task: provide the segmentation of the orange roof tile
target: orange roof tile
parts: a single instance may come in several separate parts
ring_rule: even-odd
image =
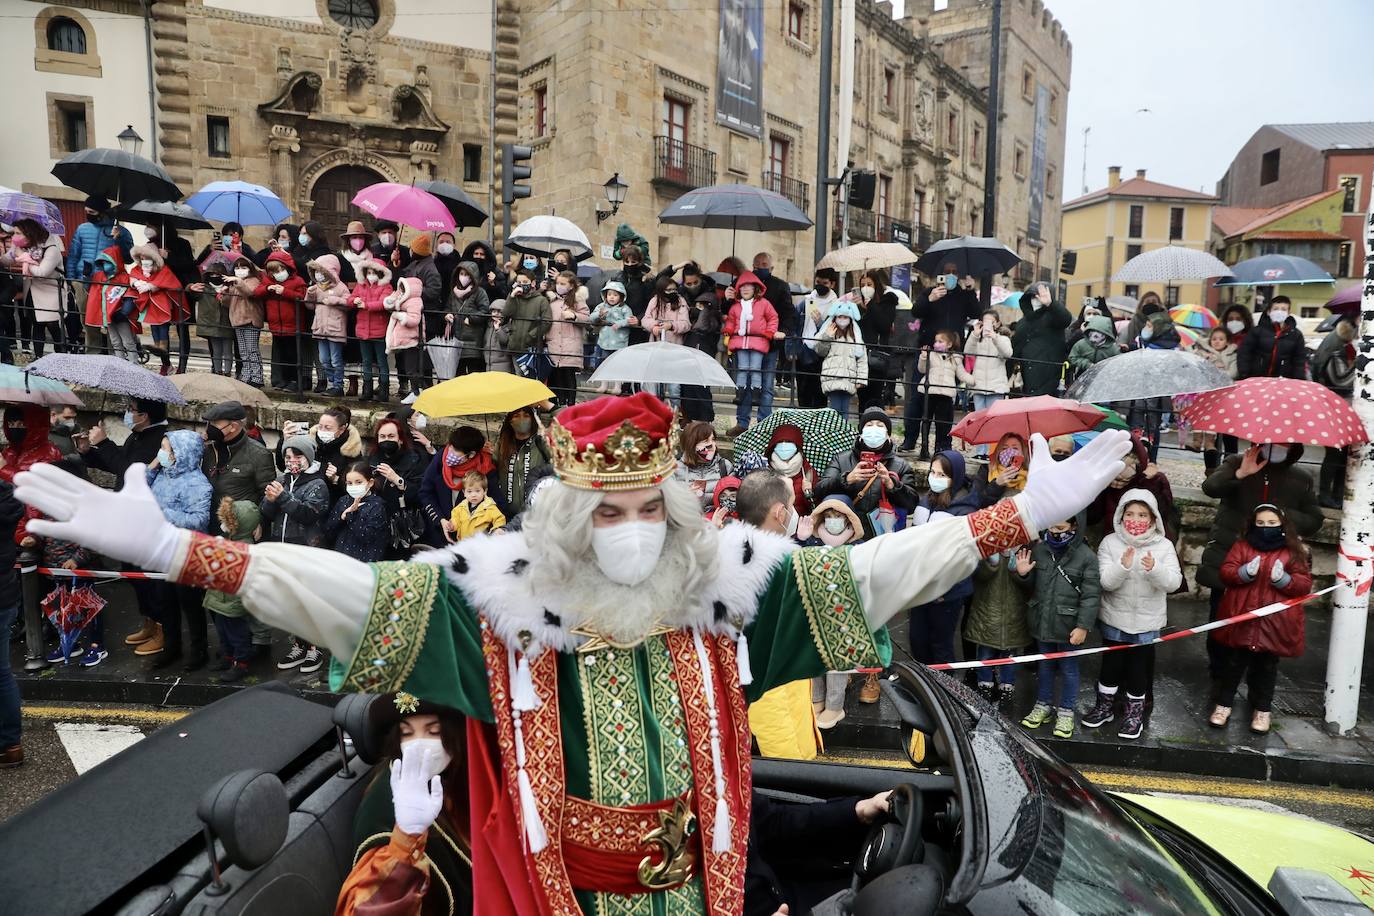
[[[1257,230],[1273,222],[1299,211],[1316,202],[1343,193],[1343,189],[1326,190],[1268,208],[1256,208],[1222,207],[1214,209],[1213,224],[1227,237],[1246,234]],[[1239,219],[1247,214],[1249,218],[1243,222]]]
[[[1202,202],[1219,200],[1216,196],[1140,178],[1132,178],[1122,181],[1115,187],[1103,188],[1063,204],[1065,209],[1083,205],[1111,197],[1157,198],[1194,200]]]
[[[1237,234],[1240,229],[1258,217],[1268,212],[1268,208],[1219,206],[1213,209],[1213,224],[1225,238]]]
[[[1273,230],[1275,231],[1263,232],[1250,237],[1254,240],[1307,240],[1346,241],[1347,237],[1338,233],[1333,233],[1315,230]]]

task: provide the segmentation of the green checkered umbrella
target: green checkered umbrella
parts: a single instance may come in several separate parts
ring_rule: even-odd
[[[823,474],[836,454],[852,448],[857,436],[855,429],[835,410],[829,408],[813,409],[784,408],[778,409],[734,439],[735,452],[751,451],[764,454],[773,433],[779,426],[789,424],[797,426],[802,431],[803,445],[802,450],[806,459],[817,472]]]

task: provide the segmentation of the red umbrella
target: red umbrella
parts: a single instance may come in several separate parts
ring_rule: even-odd
[[[1016,433],[1028,441],[1032,433],[1040,433],[1047,438],[1090,430],[1103,420],[1103,412],[1090,404],[1044,395],[1028,398],[1004,399],[996,402],[988,408],[968,414],[952,429],[952,434],[972,444],[992,444],[1008,433]]]
[[[1368,435],[1358,415],[1343,398],[1318,383],[1299,379],[1258,377],[1243,380],[1228,388],[1200,393],[1182,413],[1194,429],[1228,434],[1259,443],[1297,443],[1327,447],[1341,447],[1368,441]]]

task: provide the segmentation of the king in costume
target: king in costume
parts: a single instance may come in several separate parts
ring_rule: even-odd
[[[1108,432],[1067,461],[1052,463],[1040,439],[1026,491],[978,513],[884,535],[861,545],[812,549],[739,523],[717,531],[702,520],[692,491],[673,479],[673,414],[660,400],[642,395],[600,398],[559,412],[548,433],[558,482],[537,498],[520,533],[477,538],[400,563],[363,564],[335,552],[285,544],[248,545],[172,528],[163,521],[136,465],[119,493],[99,490],[47,466],[19,475],[17,495],[56,521],[34,522],[40,534],[69,539],[188,584],[237,593],[259,619],[333,651],[332,688],[382,693],[400,690],[465,713],[474,911],[485,916],[594,913],[609,916],[741,913],[750,803],[750,739],[745,706],[771,688],[828,671],[887,665],[891,654],[884,624],[900,610],[935,599],[972,572],[979,558],[1014,547],[1085,506],[1118,472],[1128,439]],[[616,498],[662,495],[660,521],[645,521],[646,502],[635,519],[599,521]],[[611,542],[606,528],[625,532]],[[414,857],[413,844],[395,854]],[[125,520],[112,532],[107,518]]]

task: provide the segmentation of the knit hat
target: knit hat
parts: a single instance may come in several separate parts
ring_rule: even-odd
[[[865,410],[860,417],[859,428],[861,430],[871,421],[881,421],[885,426],[890,436],[892,429],[892,423],[891,419],[883,408],[874,406]]]
[[[433,237],[426,233],[418,236],[413,239],[410,244],[410,249],[413,256],[419,258],[430,256],[433,251]]]
[[[313,465],[316,460],[316,447],[312,438],[305,435],[297,435],[287,439],[283,446],[283,450],[293,450],[304,456],[309,464]]]

